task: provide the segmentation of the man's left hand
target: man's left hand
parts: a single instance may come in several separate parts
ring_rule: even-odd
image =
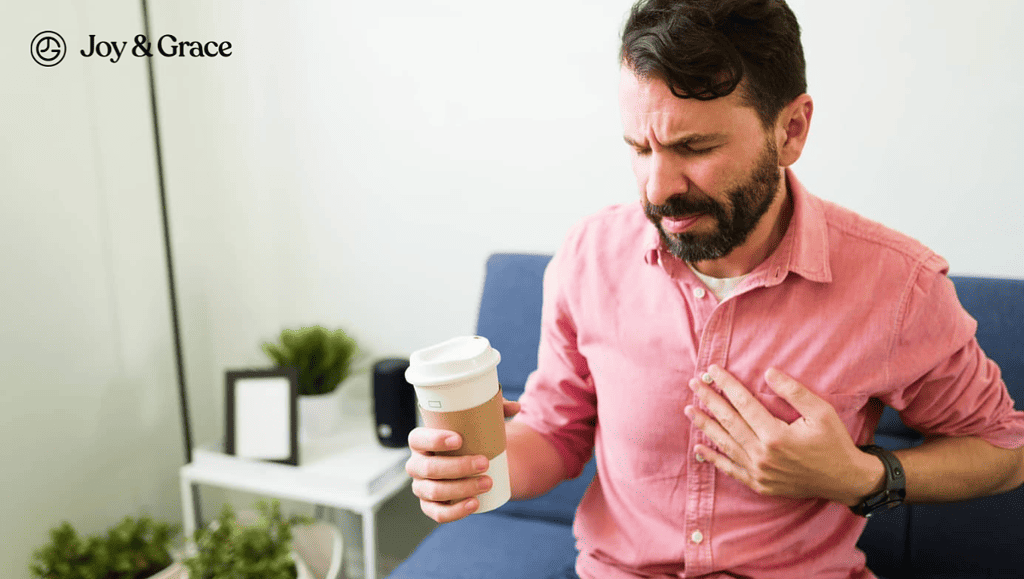
[[[884,486],[884,468],[878,459],[858,449],[834,408],[799,382],[774,368],[768,370],[764,376],[770,388],[802,415],[790,424],[773,416],[735,377],[717,365],[712,365],[702,378],[718,385],[724,394],[724,398],[699,379],[690,380],[690,387],[712,415],[707,414],[694,406],[687,406],[683,412],[717,445],[719,452],[698,443],[694,451],[724,473],[763,495],[797,498],[823,498],[851,506]]]

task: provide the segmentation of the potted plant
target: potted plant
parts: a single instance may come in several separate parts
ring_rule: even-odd
[[[217,520],[208,527],[199,529],[194,534],[194,554],[183,562],[190,579],[308,579],[312,577],[301,558],[292,554],[292,529],[294,525],[311,523],[311,518],[299,516],[283,517],[279,502],[257,502],[258,514],[238,517],[231,505],[225,504]]]
[[[341,413],[338,398],[339,387],[351,374],[358,351],[357,342],[340,329],[330,331],[319,325],[310,327],[282,330],[277,344],[265,342],[262,347],[265,354],[278,366],[291,366],[298,370],[299,391],[300,423],[303,438],[315,438],[330,435],[337,429]]]
[[[33,576],[45,579],[135,579],[175,576],[178,571],[177,565],[173,564],[171,553],[172,542],[178,533],[178,526],[154,521],[150,516],[136,518],[126,517],[122,522],[108,530],[106,536],[81,537],[72,525],[66,521],[50,531],[51,542],[35,551],[30,569]]]

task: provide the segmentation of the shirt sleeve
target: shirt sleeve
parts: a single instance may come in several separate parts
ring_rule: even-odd
[[[977,324],[960,304],[951,280],[947,277],[948,266],[943,259],[933,254],[923,261],[914,280],[909,285],[902,302],[902,314],[896,325],[887,371],[892,393],[882,401],[898,410],[905,424],[927,435],[956,436],[975,436],[1001,448],[1018,448],[1024,445],[1024,413],[1016,410],[997,365],[983,353],[975,337]]]
[[[597,407],[596,395],[586,360],[577,349],[576,326],[566,295],[566,286],[576,279],[570,272],[571,258],[564,254],[565,247],[551,261],[545,271],[540,342],[538,354],[538,368],[528,378],[523,395],[519,398],[521,410],[514,419],[531,427],[552,444],[564,462],[569,478],[575,478],[580,475],[593,450]]]

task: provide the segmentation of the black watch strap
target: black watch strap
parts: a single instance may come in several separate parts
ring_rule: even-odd
[[[900,462],[892,452],[876,445],[865,445],[858,447],[863,451],[879,457],[885,466],[886,478],[885,488],[878,493],[867,497],[860,503],[850,508],[857,515],[869,517],[875,512],[895,507],[903,504],[906,494],[906,481],[904,471]]]

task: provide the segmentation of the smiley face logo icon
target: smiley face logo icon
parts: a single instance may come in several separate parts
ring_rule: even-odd
[[[61,62],[66,54],[67,50],[66,43],[60,34],[52,31],[44,31],[36,35],[33,39],[31,45],[31,54],[36,63],[45,67],[52,67]]]

